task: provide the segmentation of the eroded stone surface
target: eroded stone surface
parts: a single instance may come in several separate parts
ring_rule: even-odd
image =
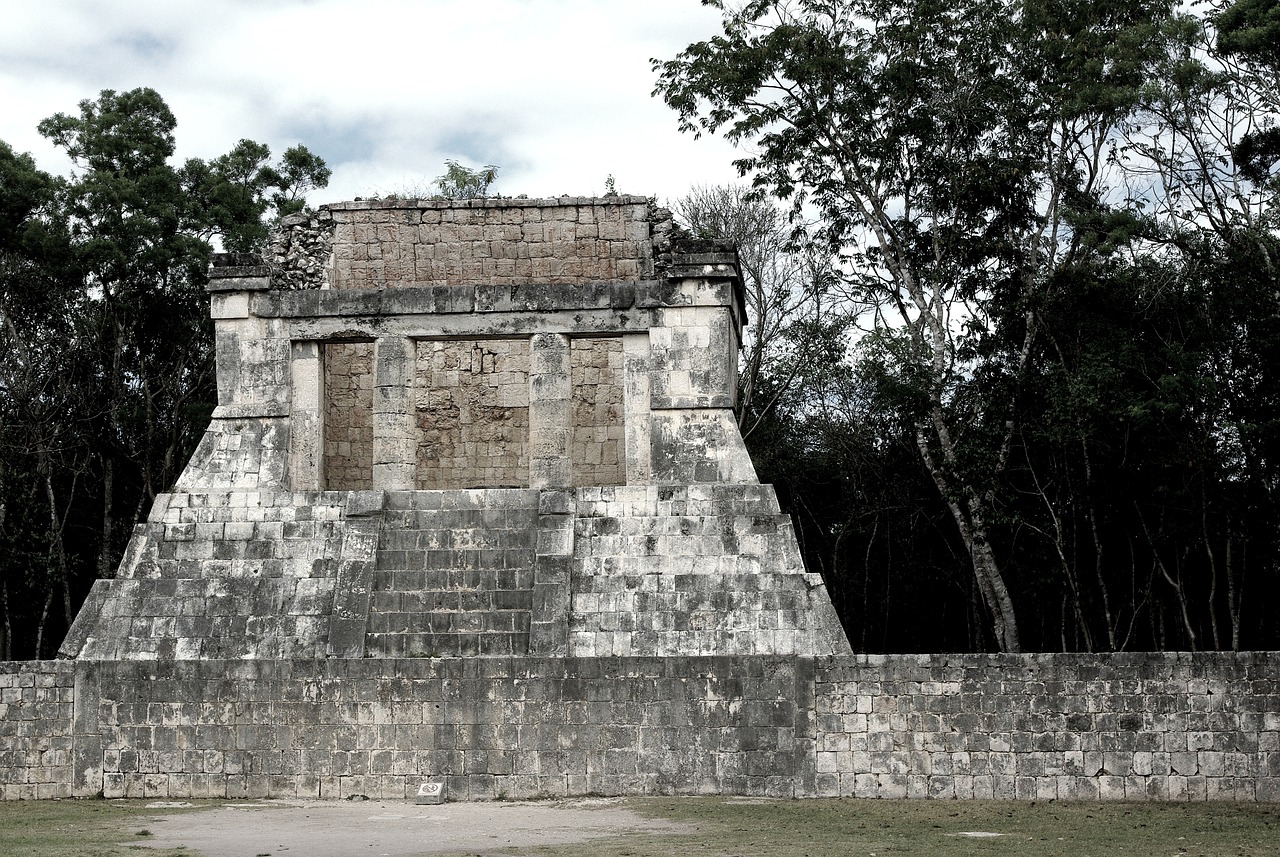
[[[341,799],[354,795],[411,802],[424,778],[445,781],[451,800],[579,794],[716,793],[787,797],[1204,800],[1280,801],[1280,656],[1276,653],[1139,653],[1135,654],[907,655],[822,658],[753,656],[685,657],[336,658],[316,660],[91,661],[0,664],[0,798],[89,796]]]
[[[791,526],[770,487],[759,485],[734,419],[734,361],[744,317],[736,259],[722,247],[673,239],[669,215],[639,197],[343,204],[285,221],[265,263],[223,259],[209,284],[217,334],[219,403],[205,437],[172,493],[162,494],[132,539],[116,578],[98,582],[61,648],[76,664],[15,672],[18,728],[6,737],[13,766],[0,788],[5,797],[78,795],[412,798],[423,778],[438,778],[461,799],[543,794],[724,792],[792,796],[814,791],[813,658],[846,655],[849,647],[820,577],[805,572]]]

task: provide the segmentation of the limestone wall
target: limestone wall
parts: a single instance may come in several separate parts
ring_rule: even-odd
[[[804,572],[787,516],[781,515],[771,486],[710,486],[335,492],[219,491],[159,495],[146,523],[138,526],[116,578],[97,581],[61,648],[62,657],[110,660],[441,656],[771,654],[830,655],[849,651],[820,576]]]
[[[577,493],[569,628],[570,654],[582,656],[654,655],[680,658],[692,655],[747,655],[790,652],[815,655],[848,653],[849,647],[820,575],[805,571],[788,516],[781,514],[771,486],[623,486],[579,489]]]
[[[72,791],[72,728],[75,686],[75,666],[68,662],[33,661],[29,662],[0,662],[0,799],[70,798]]]
[[[384,200],[343,203],[327,207],[333,223],[331,251],[331,287],[341,289],[410,285],[467,285],[481,283],[501,286],[526,283],[571,284],[653,277],[653,226],[650,222],[648,200],[642,197],[616,197],[609,200],[567,197],[556,200],[499,199],[462,201]],[[655,224],[658,229],[670,230],[670,217]]]
[[[373,488],[373,376],[374,342],[331,342],[324,345],[323,374],[326,391],[324,417],[324,469],[327,489],[336,491],[367,490]]]
[[[415,485],[418,489],[439,489],[493,487],[527,487],[530,481],[529,466],[529,340],[425,340],[416,343],[414,377],[414,413],[417,430]]]
[[[346,493],[319,494],[261,491],[174,494],[158,495],[147,522],[138,526],[115,579],[97,580],[60,650],[62,656],[100,660],[174,658],[267,658],[324,656],[329,647],[337,581],[360,557],[359,520]],[[372,563],[376,537],[365,560]]]
[[[264,265],[242,257],[219,257],[209,285],[217,333],[219,405],[205,441],[179,485],[199,489],[246,487],[328,490],[551,487],[627,484],[754,483],[757,479],[733,418],[735,363],[745,310],[735,255],[720,245],[674,236],[669,214],[640,196],[593,199],[350,202],[287,219]],[[235,436],[258,431],[263,442],[237,445]],[[491,356],[463,354],[465,341]]]
[[[833,796],[935,798],[1193,800],[1218,799],[1280,801],[1280,653],[1139,653],[1111,655],[870,656],[838,660],[815,675],[816,794]]]
[[[454,800],[543,795],[688,793],[929,798],[1211,800],[1280,801],[1280,653],[1103,655],[782,657],[456,658],[34,663],[0,665],[0,792],[4,798],[69,796],[207,797],[406,798],[423,779],[443,777]]]
[[[621,337],[577,338],[571,340],[570,364],[571,420],[570,458],[573,484],[583,486],[604,486],[626,484],[626,469],[623,341]]]

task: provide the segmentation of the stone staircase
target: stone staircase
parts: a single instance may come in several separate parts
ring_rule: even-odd
[[[365,657],[441,657],[523,655],[529,652],[530,613],[533,597],[538,491],[519,489],[488,489],[484,490],[392,492],[388,494],[370,595],[365,637]]]
[[[138,527],[117,579],[98,581],[63,645],[62,656],[96,660],[506,657],[533,654],[586,657],[782,654],[827,655],[848,650],[820,576],[805,573],[788,517],[780,513],[772,487],[756,485],[650,486],[550,489],[498,489],[380,492],[195,492],[160,495],[147,523]]]

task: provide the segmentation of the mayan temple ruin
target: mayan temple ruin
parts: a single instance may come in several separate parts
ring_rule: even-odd
[[[207,285],[216,332],[218,404],[206,433],[172,492],[158,496],[113,578],[97,581],[54,661],[0,662],[0,797],[412,799],[425,792],[459,801],[594,793],[1041,799],[1280,800],[1280,656],[1275,653],[853,655],[820,575],[805,571],[791,521],[757,477],[734,420],[736,357],[747,319],[734,249],[681,235],[667,212],[641,196],[599,198],[351,201],[286,219],[264,256],[219,257]]]
[[[741,281],[731,249],[674,238],[669,214],[637,196],[600,199],[354,202],[288,221],[270,262],[232,257],[212,270],[210,289],[216,330],[219,401],[211,425],[173,493],[158,497],[147,523],[138,528],[116,579],[100,581],[62,649],[67,657],[137,660],[545,656],[828,655],[849,650],[820,577],[805,573],[790,524],[769,487],[759,485],[734,420],[735,364],[744,316]]]

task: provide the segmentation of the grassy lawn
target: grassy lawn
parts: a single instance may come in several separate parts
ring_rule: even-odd
[[[148,801],[64,800],[0,801],[0,857],[197,857],[197,853],[187,849],[152,849],[139,846],[153,833],[148,829],[149,819],[160,813],[190,812],[227,803],[223,801],[194,801],[191,809],[147,809]]]
[[[1280,854],[1280,806],[1226,803],[1196,804],[931,801],[875,801],[835,800],[761,801],[727,798],[646,798],[627,801],[631,807],[643,815],[693,825],[697,831],[691,835],[632,836],[571,846],[508,850],[512,854],[570,857],[663,857],[798,857],[916,855],[923,857],[961,857],[965,855],[1017,855],[1021,857],[1202,857],[1275,857]],[[1002,836],[968,836],[964,833],[998,833]]]
[[[643,816],[681,823],[693,829],[685,834],[638,834],[593,840],[581,845],[498,850],[485,853],[569,857],[799,857],[916,855],[942,857],[1017,855],[1021,857],[1273,857],[1280,853],[1280,805],[1218,803],[1176,804],[824,800],[772,801],[726,798],[636,798],[624,803]],[[147,801],[68,801],[0,802],[0,857],[198,857],[196,850],[144,848],[154,815],[188,812],[224,805],[225,801],[194,801],[191,809],[147,808]],[[965,836],[972,833],[1002,834],[998,836]]]

